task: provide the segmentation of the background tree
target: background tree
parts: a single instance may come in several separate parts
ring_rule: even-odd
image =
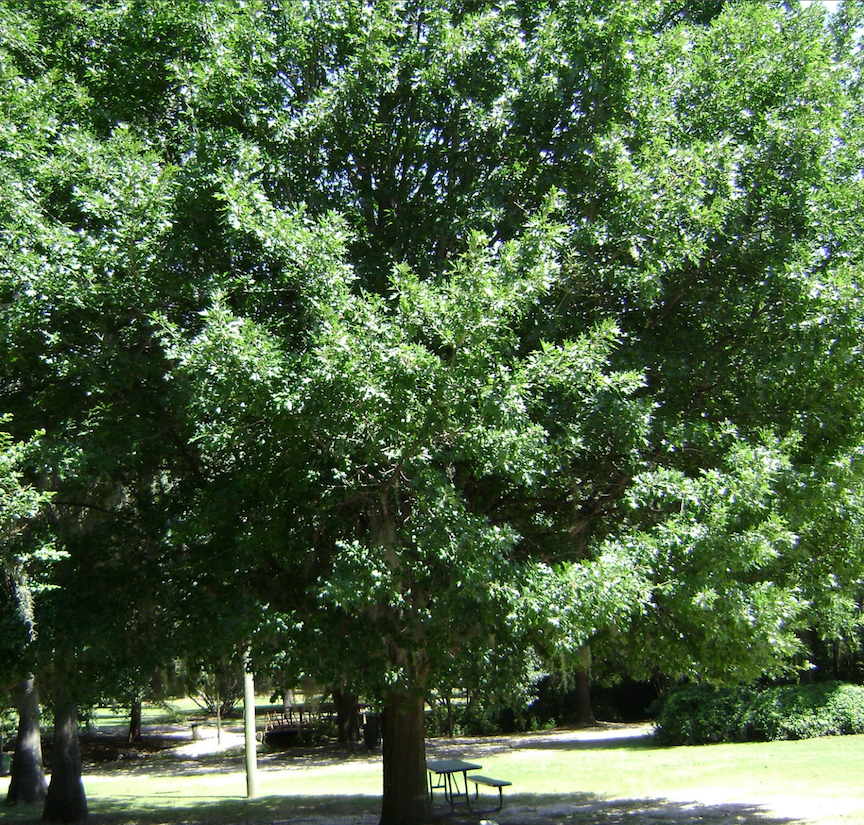
[[[161,388],[164,384],[158,354],[148,343],[147,305],[161,253],[169,244],[170,173],[129,129],[115,128],[103,139],[88,120],[88,93],[56,63],[62,54],[63,16],[50,3],[26,15],[21,4],[3,6],[4,127],[2,153],[4,197],[2,273],[3,405],[14,412],[18,433],[41,423],[46,429],[39,456],[30,462],[42,484],[56,491],[53,514],[58,546],[70,555],[54,572],[70,589],[45,593],[46,622],[35,662],[60,714],[55,730],[69,737],[57,749],[54,777],[67,779],[52,790],[46,817],[78,816],[85,808],[74,741],[76,700],[93,698],[94,684],[63,684],[68,675],[56,658],[71,650],[105,651],[109,639],[126,648],[131,616],[137,609],[139,622],[152,606],[133,571],[143,571],[154,558],[172,514],[166,490],[176,490],[179,474],[164,473],[179,444],[183,462],[191,456],[182,437],[178,443]],[[115,573],[94,603],[92,553],[104,553],[95,565],[103,576],[109,569]],[[179,293],[157,288],[158,300],[178,307]],[[164,580],[161,569],[146,589],[150,594]],[[64,755],[73,760],[65,774],[59,762]],[[86,620],[103,617],[98,630]],[[97,608],[92,614],[80,609],[88,604]],[[169,459],[157,445],[168,445]]]
[[[776,438],[784,445],[759,474],[760,484],[774,475],[770,513],[780,530],[769,544],[777,562],[758,561],[765,583],[807,590],[795,609],[832,601],[837,589],[825,569],[846,570],[857,553],[854,540],[830,561],[830,529],[820,540],[819,489],[846,466],[849,495],[857,499],[854,456],[860,444],[859,354],[860,292],[853,270],[861,250],[852,236],[860,232],[859,177],[852,171],[860,143],[852,57],[838,63],[819,8],[800,14],[746,4],[729,7],[708,28],[678,27],[661,38],[633,44],[631,64],[633,96],[629,115],[590,148],[606,197],[574,218],[573,305],[581,320],[615,314],[632,345],[618,350],[619,366],[643,364],[654,408],[649,468],[676,469],[684,472],[689,484],[763,451]],[[682,492],[641,510],[645,525],[660,520],[690,495]],[[814,558],[825,562],[818,586],[808,572]],[[676,629],[691,639],[700,635],[693,627]],[[659,565],[657,581],[667,581],[668,570]],[[752,504],[761,498],[749,484]],[[777,615],[778,625],[788,632],[789,624]],[[736,572],[735,581],[757,574]]]
[[[4,578],[4,662],[8,671],[18,677],[12,693],[19,720],[7,804],[35,804],[44,800],[47,787],[43,768],[38,693],[34,677],[28,666],[32,667],[32,647],[38,636],[35,600],[45,581],[45,567],[56,557],[50,537],[38,523],[51,499],[51,495],[27,484],[21,471],[28,453],[32,453],[35,443],[15,443],[9,433],[0,432],[0,557]],[[9,417],[0,419],[0,424],[9,424]]]

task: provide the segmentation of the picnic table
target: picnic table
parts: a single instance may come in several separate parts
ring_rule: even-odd
[[[443,789],[446,800],[449,802],[452,813],[458,798],[464,794],[464,801],[467,808],[471,810],[471,801],[468,789],[468,780],[475,784],[475,800],[479,795],[479,785],[497,788],[499,795],[498,807],[493,810],[500,810],[503,805],[503,787],[512,785],[510,781],[492,778],[475,774],[469,775],[467,771],[477,771],[482,769],[481,765],[465,761],[461,759],[446,759],[442,760],[427,760],[426,766],[428,775],[430,800],[432,802],[434,789]],[[459,788],[458,776],[461,772],[463,779],[462,789]]]
[[[426,764],[428,775],[430,800],[433,800],[433,789],[442,789],[452,811],[457,800],[457,796],[464,795],[465,805],[469,806],[469,800],[467,782],[467,772],[471,770],[480,770],[483,766],[459,759],[445,759],[443,760],[427,760]],[[463,790],[459,789],[458,776],[461,772],[463,779]],[[433,773],[435,781],[433,785]]]

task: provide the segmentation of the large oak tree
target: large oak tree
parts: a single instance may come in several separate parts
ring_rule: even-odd
[[[426,688],[448,678],[482,678],[498,690],[523,678],[533,657],[571,667],[591,644],[596,657],[694,678],[742,680],[786,665],[807,625],[835,635],[855,627],[863,545],[857,527],[861,431],[861,112],[854,4],[828,24],[821,11],[783,4],[568,1],[481,3],[330,0],[305,4],[2,3],[3,91],[0,297],[5,345],[0,391],[18,438],[45,429],[37,473],[55,491],[54,527],[70,558],[55,571],[65,590],[45,598],[46,638],[74,648],[89,624],[69,621],[91,562],[107,573],[120,630],[102,642],[119,649],[155,619],[185,627],[219,621],[200,606],[223,600],[225,643],[245,644],[255,629],[319,655],[314,666],[334,681],[348,676],[385,705],[384,823],[417,823],[427,818],[421,709]],[[44,664],[70,717],[70,686],[50,658]]]

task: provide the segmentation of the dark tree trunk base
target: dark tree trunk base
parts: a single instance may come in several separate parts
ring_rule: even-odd
[[[580,666],[575,673],[575,679],[576,697],[580,724],[595,725],[596,721],[591,701],[590,689],[591,675],[591,652],[590,647],[586,645],[579,649]]]
[[[128,736],[128,740],[130,744],[140,741],[141,737],[142,715],[142,703],[139,697],[132,698],[130,713],[130,722]]]
[[[359,703],[358,696],[349,689],[335,689],[333,693],[333,698],[336,709],[337,721],[337,738],[340,743],[356,742],[359,738]]]
[[[584,670],[577,670],[574,677],[576,697],[578,708],[579,720],[581,724],[588,725],[592,725],[596,724],[596,720],[593,710],[590,693],[590,675],[588,671]]]
[[[431,821],[431,807],[426,782],[425,735],[424,701],[422,696],[393,692],[387,699],[382,719],[384,787],[380,825],[422,825]]]
[[[86,796],[81,777],[81,766],[78,737],[77,709],[75,704],[67,700],[59,700],[55,712],[55,725],[52,754],[52,773],[43,811],[43,822],[64,823],[80,822],[86,819],[88,812]]]
[[[19,715],[19,721],[16,745],[12,766],[11,777],[6,800],[9,805],[21,804],[32,805],[44,803],[47,791],[47,785],[43,765],[41,742],[40,715],[38,697],[35,678],[31,677],[20,682],[16,688],[15,697]]]

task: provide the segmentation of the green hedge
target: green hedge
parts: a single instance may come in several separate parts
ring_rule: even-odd
[[[701,685],[676,692],[666,702],[657,720],[655,736],[662,744],[675,745],[702,744],[740,740],[741,718],[755,696],[754,692],[745,688],[721,689],[708,685]]]
[[[676,745],[811,738],[822,736],[864,733],[864,687],[836,682],[818,684],[782,686],[758,691],[746,688],[722,689],[704,685],[679,691],[670,697],[658,718],[655,736],[661,744]]]

